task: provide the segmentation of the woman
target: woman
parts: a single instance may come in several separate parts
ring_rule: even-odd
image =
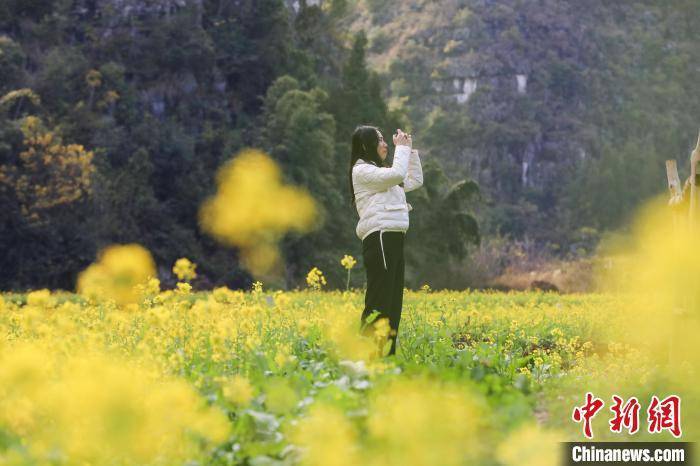
[[[417,150],[412,150],[412,137],[400,129],[392,136],[395,147],[393,165],[389,166],[386,160],[388,148],[381,132],[374,126],[360,126],[353,132],[350,166],[350,184],[352,199],[360,218],[356,230],[357,236],[362,240],[364,265],[366,269],[367,285],[364,309],[361,318],[361,331],[366,335],[371,335],[376,324],[382,319],[388,320],[391,343],[389,355],[395,354],[399,323],[401,315],[404,283],[404,237],[409,225],[409,212],[412,208],[406,201],[405,193],[423,185],[422,169]],[[375,310],[379,313],[376,319],[369,319]]]

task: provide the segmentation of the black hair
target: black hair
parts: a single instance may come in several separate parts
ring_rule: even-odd
[[[355,195],[352,180],[352,169],[359,158],[369,163],[373,163],[377,166],[387,168],[388,164],[382,160],[377,151],[379,140],[378,134],[379,128],[368,125],[361,125],[356,127],[353,133],[352,138],[349,172],[349,181],[351,197],[351,205],[355,205]]]

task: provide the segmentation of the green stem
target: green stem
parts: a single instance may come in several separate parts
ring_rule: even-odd
[[[348,291],[349,290],[350,276],[351,269],[348,269],[348,273],[346,285],[346,291]]]

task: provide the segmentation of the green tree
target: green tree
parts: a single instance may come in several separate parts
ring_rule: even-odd
[[[461,180],[455,183],[450,183],[438,161],[426,159],[423,164],[424,184],[420,189],[407,193],[407,197],[412,206],[409,231],[407,237],[411,244],[417,247],[406,248],[407,286],[417,287],[428,282],[433,288],[450,286],[462,288],[470,283],[460,282],[461,276],[455,276],[454,264],[462,263],[468,258],[470,246],[479,244],[480,240],[479,226],[472,210],[475,202],[479,196],[479,189],[476,183],[470,180]]]
[[[91,199],[94,172],[93,153],[79,144],[65,144],[57,128],[46,128],[39,117],[28,116],[17,121],[5,122],[4,126],[17,125],[23,137],[22,150],[0,162],[0,201],[3,207],[0,217],[0,239],[7,249],[0,263],[2,281],[11,287],[24,286],[30,283],[41,286],[72,288],[72,282],[78,270],[85,265],[93,245],[90,235],[83,234],[85,219]]]
[[[22,86],[26,79],[26,74],[23,67],[26,57],[18,43],[7,36],[0,36],[0,94],[4,94],[12,90]]]
[[[382,83],[378,74],[368,69],[366,61],[366,53],[367,39],[364,33],[360,32],[355,37],[348,57],[343,68],[339,84],[334,88],[328,101],[327,110],[335,117],[337,141],[343,145],[341,151],[349,151],[350,138],[355,127],[361,124],[371,124],[379,127],[391,135],[397,127],[405,127],[406,120],[400,112],[390,112],[382,94]]]

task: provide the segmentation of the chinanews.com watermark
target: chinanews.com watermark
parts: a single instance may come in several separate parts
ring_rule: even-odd
[[[647,464],[670,465],[693,465],[693,442],[599,442],[591,441],[594,437],[592,421],[595,416],[602,412],[606,402],[588,391],[582,405],[573,407],[572,420],[581,424],[583,436],[588,440],[584,442],[564,442],[563,447],[563,465],[630,465]],[[612,403],[609,410],[612,414],[608,422],[609,430],[614,433],[625,433],[633,435],[644,429],[651,435],[667,432],[677,439],[682,437],[681,412],[681,397],[672,393],[664,398],[653,395],[644,409],[639,399],[633,396],[626,400],[617,395],[612,395]],[[642,425],[641,413],[644,413],[645,421]]]
[[[566,442],[564,449],[565,461],[561,464],[582,466],[599,465],[632,465],[647,464],[670,465],[692,465],[691,450],[691,443],[685,442],[584,442],[580,443],[572,442]]]

